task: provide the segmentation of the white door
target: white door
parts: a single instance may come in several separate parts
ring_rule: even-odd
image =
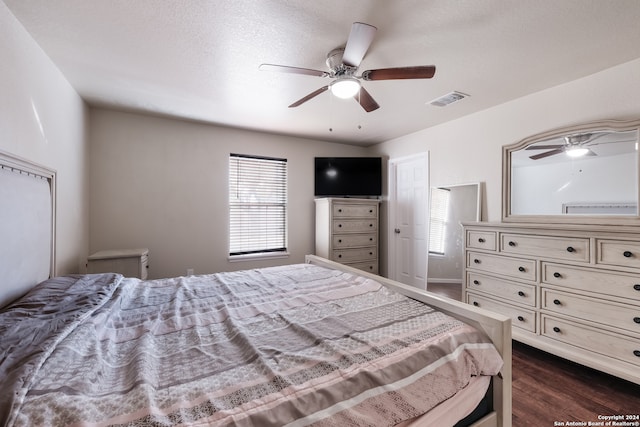
[[[429,199],[429,163],[428,152],[418,155],[396,159],[391,159],[389,163],[390,191],[389,216],[389,272],[392,279],[426,290],[428,261]]]

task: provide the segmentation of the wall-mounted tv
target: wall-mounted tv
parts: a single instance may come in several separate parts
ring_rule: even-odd
[[[315,157],[315,196],[353,197],[362,196],[382,196],[382,159],[378,157]]]

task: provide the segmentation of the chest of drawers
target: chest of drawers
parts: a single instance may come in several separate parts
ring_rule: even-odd
[[[316,206],[316,218],[315,249],[316,255],[374,273],[378,273],[379,258],[378,253],[379,219],[379,201],[374,199],[321,198],[315,200]]]
[[[640,384],[640,230],[630,227],[584,225],[570,226],[539,224],[464,223],[465,256],[463,300],[468,303],[512,317],[513,338],[546,351]]]

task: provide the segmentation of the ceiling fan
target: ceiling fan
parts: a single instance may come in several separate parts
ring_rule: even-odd
[[[578,157],[586,155],[594,156],[598,155],[588,147],[597,139],[605,135],[605,133],[601,133],[597,135],[590,133],[583,134],[569,135],[564,137],[564,144],[544,145],[533,145],[526,148],[528,150],[535,150],[544,149],[548,151],[530,156],[531,159],[536,160],[563,153],[573,157]]]
[[[328,53],[326,61],[329,71],[325,71],[303,68],[270,64],[260,64],[259,69],[265,71],[272,71],[332,78],[332,82],[314,91],[290,105],[289,108],[297,107],[329,89],[336,96],[343,98],[354,98],[362,107],[365,111],[370,112],[379,108],[378,104],[362,85],[360,80],[368,81],[404,79],[425,79],[432,78],[435,73],[435,65],[377,69],[364,71],[360,76],[355,74],[373,39],[377,28],[361,22],[354,22],[345,47],[336,48]]]

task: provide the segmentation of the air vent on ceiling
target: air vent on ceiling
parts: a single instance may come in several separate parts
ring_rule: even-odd
[[[430,102],[429,104],[436,106],[443,107],[453,103],[461,100],[470,96],[460,92],[454,91],[449,93]]]

